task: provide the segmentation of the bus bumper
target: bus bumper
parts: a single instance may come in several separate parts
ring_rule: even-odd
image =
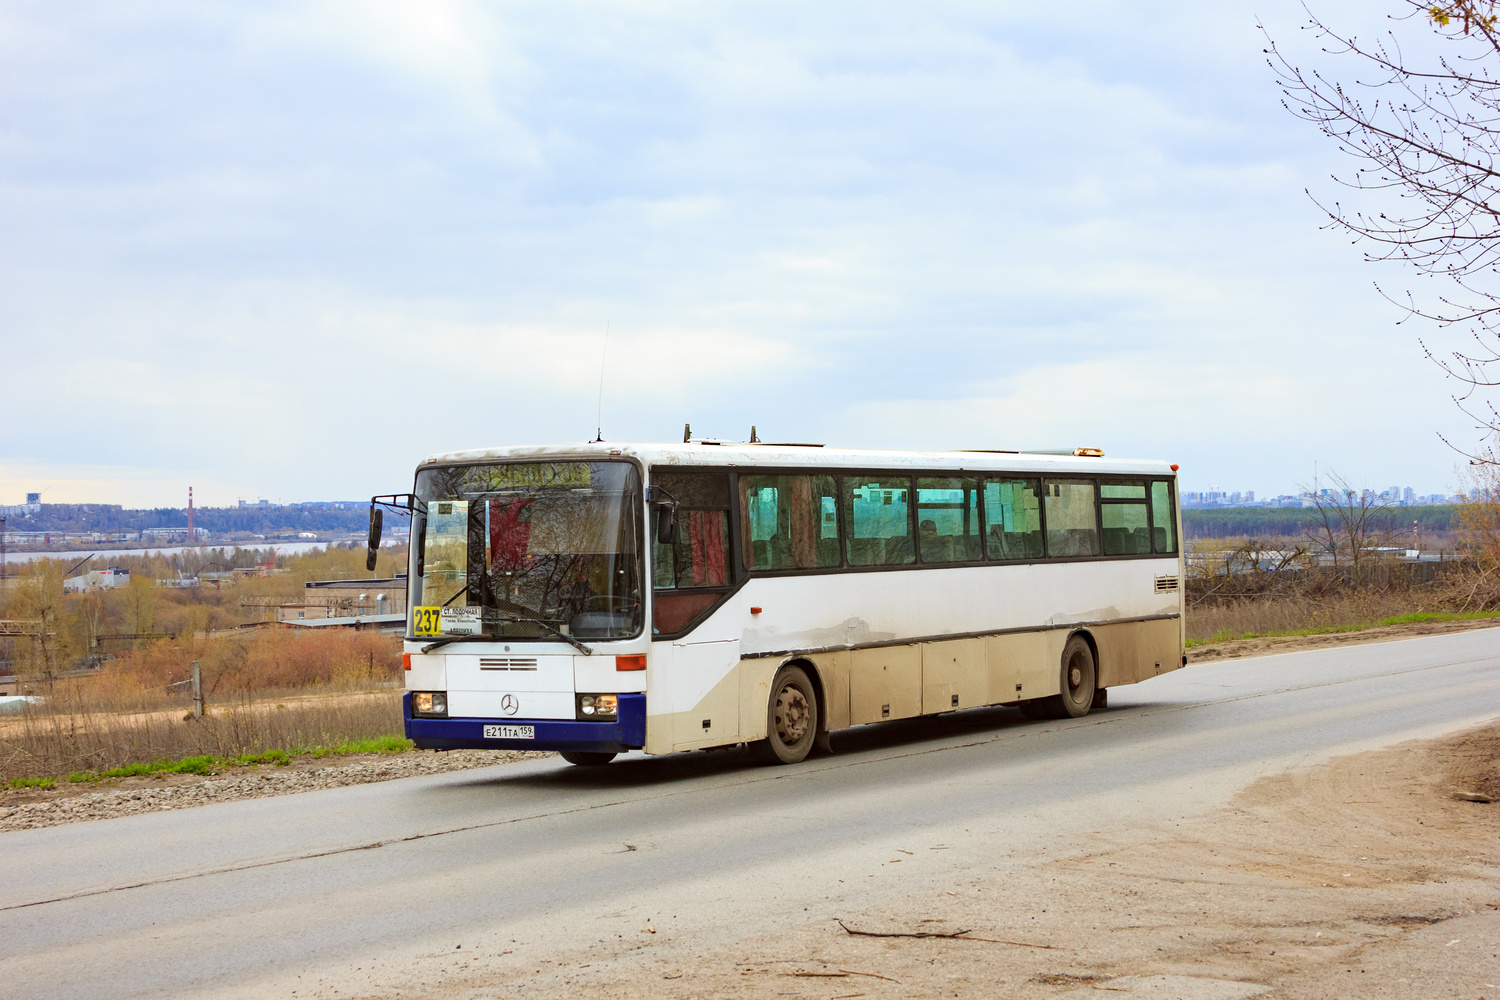
[[[403,694],[403,711],[406,735],[418,748],[440,750],[463,749],[503,749],[512,750],[610,752],[619,753],[642,748],[645,742],[646,714],[645,695],[640,693],[619,694],[617,720],[613,722],[590,722],[544,719],[431,718],[413,717],[411,709],[411,692]],[[483,734],[485,725],[532,726],[535,734],[534,739],[503,739],[485,738]]]

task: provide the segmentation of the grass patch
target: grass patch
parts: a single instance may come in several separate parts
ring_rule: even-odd
[[[1435,621],[1461,621],[1480,620],[1500,618],[1500,611],[1480,611],[1476,612],[1454,613],[1421,612],[1384,618],[1378,621],[1378,626]]]
[[[299,757],[321,758],[359,754],[397,754],[412,749],[414,744],[403,736],[384,736],[343,742],[335,745],[276,749],[226,758],[210,754],[195,755],[176,760],[164,759],[148,762],[137,762],[101,771],[76,771],[67,775],[66,780],[71,783],[81,783],[158,774],[184,774],[213,775],[234,767],[263,765],[286,766]],[[14,788],[52,788],[56,783],[55,777],[39,778],[12,778],[9,784]]]
[[[344,742],[332,747],[320,747],[306,751],[315,758],[337,755],[341,756],[355,754],[382,754],[401,753],[413,748],[414,744],[409,740],[400,736],[385,736]]]
[[[92,780],[144,776],[157,773],[167,773],[211,775],[239,762],[205,754],[190,756],[176,761],[165,759],[148,762],[139,762],[105,770],[94,775],[85,773],[83,777],[77,778],[70,776],[69,780]]]
[[[34,788],[48,789],[54,786],[56,782],[55,778],[49,777],[18,777],[10,779],[10,787],[15,789]]]
[[[292,754],[285,750],[275,749],[252,755],[244,755],[236,759],[236,763],[243,765],[249,765],[270,764],[278,766],[286,766],[292,760]]]
[[[1188,639],[1184,644],[1187,649],[1236,640],[1266,638],[1285,638],[1356,632],[1384,626],[1426,622],[1461,621],[1500,619],[1500,610],[1462,613],[1419,612],[1387,617],[1371,622],[1295,630],[1256,632],[1233,632],[1222,629],[1207,638]]]
[[[209,755],[196,755],[181,760],[169,766],[161,769],[168,773],[180,773],[205,775],[215,773],[224,766],[226,762],[219,758]]]

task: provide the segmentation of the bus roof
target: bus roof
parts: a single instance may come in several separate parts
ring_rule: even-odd
[[[622,443],[598,442],[515,446],[450,452],[428,457],[422,466],[507,461],[596,461],[617,458],[632,458],[649,467],[662,465],[744,468],[886,470],[1009,471],[1044,474],[1145,475],[1175,477],[1174,468],[1165,461],[1129,459],[1062,454],[972,450],[926,451],[829,448],[816,445],[696,441],[685,443]]]

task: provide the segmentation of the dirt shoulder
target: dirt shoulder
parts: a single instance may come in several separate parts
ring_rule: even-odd
[[[1500,727],[1500,721],[1456,736],[1336,759],[1322,766],[1260,779],[1225,806],[1197,820],[1114,828],[1102,817],[1099,831],[1007,864],[1002,841],[989,862],[969,868],[962,879],[932,881],[901,898],[829,913],[790,913],[774,933],[749,935],[731,945],[706,945],[688,929],[647,927],[637,940],[522,965],[507,952],[421,970],[422,983],[402,986],[409,999],[483,995],[604,998],[719,998],[1098,997],[1100,993],[1182,1000],[1457,997],[1500,998],[1500,804],[1470,800],[1500,797]],[[888,862],[909,868],[940,848],[913,843]],[[340,983],[339,996],[364,995],[357,984]],[[885,936],[853,936],[846,928]]]
[[[551,754],[519,751],[454,751],[442,753],[412,749],[403,753],[294,758],[289,764],[234,767],[215,775],[155,773],[151,775],[72,784],[62,783],[49,789],[12,789],[0,791],[0,832],[53,826],[67,823],[190,807],[247,798],[272,796],[499,764]]]
[[[1220,660],[1292,652],[1323,647],[1382,642],[1467,631],[1500,626],[1500,619],[1479,619],[1481,620],[1415,622],[1369,628],[1355,631],[1302,636],[1272,637],[1232,640],[1193,647],[1187,651],[1188,664]]]

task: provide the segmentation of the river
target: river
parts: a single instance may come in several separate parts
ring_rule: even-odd
[[[246,544],[154,547],[135,549],[104,549],[94,550],[97,554],[97,568],[108,565],[110,560],[119,556],[142,556],[147,555],[170,556],[194,549],[205,551],[216,548],[231,550],[259,550],[276,549],[280,555],[289,555],[324,549],[332,543],[325,541],[275,542],[269,541]],[[73,551],[42,551],[7,552],[5,558],[6,564],[17,564],[45,558],[78,561],[90,555],[92,550],[84,549]]]

